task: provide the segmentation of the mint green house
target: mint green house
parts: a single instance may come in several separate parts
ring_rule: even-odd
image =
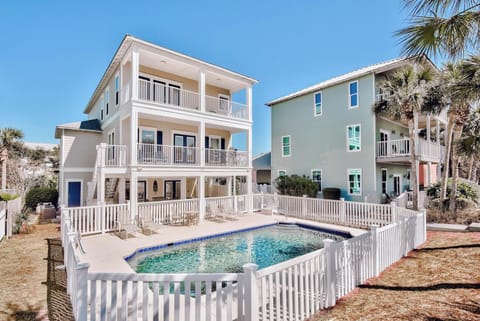
[[[420,116],[415,125],[416,138],[418,147],[416,151],[410,150],[407,124],[375,115],[372,108],[376,99],[381,98],[379,88],[385,76],[407,65],[418,63],[414,58],[400,58],[369,66],[325,81],[266,103],[271,107],[272,133],[272,173],[272,182],[280,175],[306,175],[319,184],[320,190],[326,187],[340,187],[344,199],[356,201],[383,202],[401,194],[410,188],[410,152],[416,152],[418,156],[418,180],[421,188],[437,181],[440,176],[440,163],[443,158],[443,149],[438,138],[442,135],[446,126],[446,114]],[[420,63],[430,65],[436,70],[432,62],[426,58]]]

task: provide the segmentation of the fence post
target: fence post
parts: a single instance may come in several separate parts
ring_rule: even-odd
[[[345,200],[344,198],[340,198],[340,223],[346,224],[346,205]]]
[[[256,273],[258,266],[252,263],[248,263],[243,265],[244,275],[244,289],[245,311],[245,321],[258,321],[258,304],[257,281]],[[242,304],[239,301],[238,304]]]
[[[238,201],[237,197],[239,196],[235,195],[233,197],[233,201],[234,213],[237,213],[238,211]]]
[[[380,264],[379,257],[380,259],[379,247],[378,241],[379,243],[378,234],[379,225],[371,225],[370,227],[370,231],[372,235],[372,245],[373,265],[372,265],[374,277],[378,276],[380,273]]]
[[[98,219],[100,220],[96,221],[100,223],[100,229],[103,235],[104,233],[105,235],[105,225],[106,227],[105,220],[105,202],[101,201],[99,205],[100,205],[100,208],[97,207],[97,215],[101,217]],[[99,208],[99,212],[98,210]]]
[[[264,206],[264,193],[265,192],[261,191],[261,200],[260,209],[263,210]]]
[[[302,210],[301,208],[302,214],[302,218],[305,218],[307,213],[307,199],[308,195],[303,195],[302,198]]]
[[[87,320],[88,303],[87,305],[88,298],[88,275],[89,263],[79,263],[76,267],[75,274],[76,272],[77,290],[75,295],[77,302],[75,314],[76,320]]]
[[[335,242],[330,239],[323,240],[324,245],[325,265],[326,292],[325,308],[331,307],[335,305],[336,297],[336,282],[335,259],[335,254],[333,246]]]
[[[396,221],[398,220],[397,213],[397,206],[395,202],[392,202],[390,203],[391,207],[391,215],[392,223],[398,222]]]
[[[426,242],[427,238],[427,227],[426,218],[427,214],[426,209],[423,209],[423,221],[422,219],[423,227],[423,240],[422,238],[423,242],[422,243]]]

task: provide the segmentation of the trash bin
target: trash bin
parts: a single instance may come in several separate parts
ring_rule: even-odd
[[[56,218],[56,210],[53,204],[49,203],[42,203],[38,205],[37,208],[37,210],[40,205],[41,217],[43,219],[52,219]]]

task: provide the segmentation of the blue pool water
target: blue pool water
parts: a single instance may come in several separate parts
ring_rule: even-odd
[[[127,261],[137,273],[235,273],[243,271],[242,266],[247,263],[255,263],[261,269],[322,248],[324,239],[327,238],[339,241],[349,237],[344,234],[335,234],[291,224],[279,224],[275,225],[227,235],[205,239],[200,241],[170,246],[155,250],[146,250],[129,257]]]

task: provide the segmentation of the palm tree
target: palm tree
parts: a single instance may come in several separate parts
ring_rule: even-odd
[[[22,145],[20,141],[23,137],[23,132],[17,129],[13,128],[4,128],[0,130],[0,149],[2,165],[2,189],[6,189],[6,165],[8,158],[9,153],[13,151],[19,153],[22,149]]]
[[[478,31],[480,27],[480,0],[404,0],[404,5],[409,11],[411,17],[409,26],[406,27],[396,32],[396,36],[400,37],[400,42],[403,46],[403,54],[410,55],[426,54],[432,56],[445,56],[451,58],[456,58],[464,56],[465,52],[476,50],[480,41],[480,34]]]
[[[382,95],[382,99],[374,104],[374,112],[378,115],[385,115],[393,119],[407,121],[409,130],[409,135],[411,170],[411,179],[413,191],[413,203],[414,209],[418,209],[418,192],[417,169],[417,156],[415,152],[416,149],[414,125],[419,115],[427,105],[430,107],[436,104],[431,104],[435,99],[431,100],[427,99],[430,89],[433,85],[433,72],[430,68],[419,65],[405,67],[398,71],[388,76],[385,81],[380,87],[381,92],[386,93],[386,95]]]
[[[468,162],[469,164],[467,174],[467,179],[472,181],[476,181],[476,163],[480,157],[480,107],[470,114],[469,119],[465,125],[463,131],[462,136],[457,146],[459,154],[464,156],[468,158]]]

